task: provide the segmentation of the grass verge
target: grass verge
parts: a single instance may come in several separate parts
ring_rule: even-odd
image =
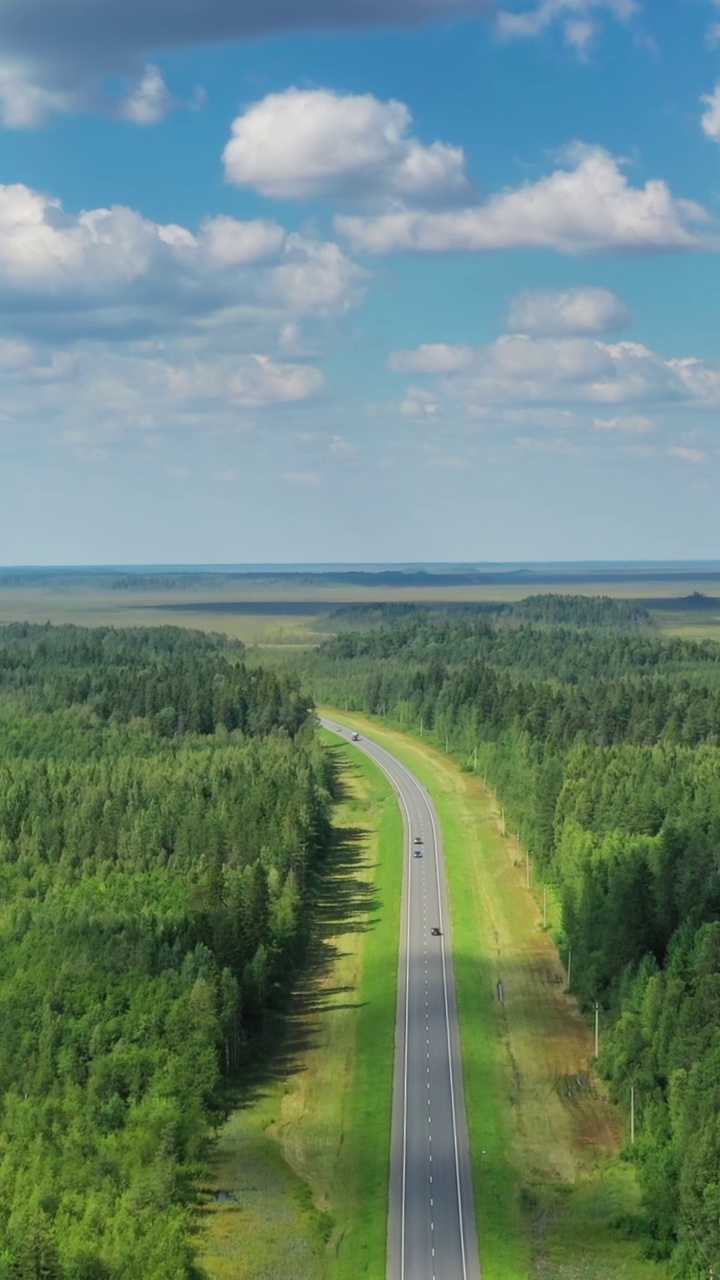
[[[210,1280],[345,1280],[356,1277],[382,1278],[385,1270],[391,1103],[402,864],[402,824],[394,792],[376,766],[348,746],[322,734],[336,759],[343,795],[335,810],[336,848],[317,907],[317,928],[307,971],[294,998],[281,1047],[246,1091],[220,1134],[212,1157],[211,1190],[231,1190],[238,1199],[219,1204],[206,1199],[199,1260]]]
[[[495,798],[479,780],[425,742],[361,716],[330,711],[374,737],[409,765],[433,795],[442,823],[450,897],[454,959],[462,1041],[464,1077],[484,1280],[663,1280],[665,1269],[643,1258],[637,1242],[621,1235],[612,1224],[622,1216],[639,1212],[635,1171],[617,1158],[623,1138],[621,1115],[609,1102],[592,1068],[594,1042],[574,1000],[565,991],[564,972],[549,932],[542,929],[542,896],[527,890],[524,858],[514,837],[502,837]],[[497,982],[503,983],[505,1004],[497,999]]]

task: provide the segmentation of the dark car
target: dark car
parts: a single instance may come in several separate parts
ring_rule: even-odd
[[[417,858],[421,858],[423,855],[423,850],[419,848],[418,848],[414,850],[414,857]]]
[[[431,928],[431,936],[441,936],[441,929],[436,926]]]
[[[421,836],[417,835],[414,838],[414,845],[418,845],[422,844],[423,841]]]

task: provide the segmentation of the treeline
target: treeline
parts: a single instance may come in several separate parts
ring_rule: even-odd
[[[530,596],[516,603],[499,606],[498,612],[501,616],[520,619],[530,622],[593,628],[629,629],[654,626],[652,619],[646,608],[631,600],[621,600],[605,596],[563,595],[549,593]]]
[[[307,718],[306,700],[295,683],[262,668],[247,669],[241,661],[243,646],[224,637],[186,631],[169,626],[147,629],[80,628],[72,626],[55,627],[15,624],[0,629],[0,691],[21,690],[28,708],[47,711],[84,704],[102,720],[127,721],[146,718],[164,736],[214,733],[219,727],[255,735],[283,727],[293,736]]]
[[[502,620],[509,623],[530,622],[579,627],[608,628],[614,630],[631,630],[655,627],[650,613],[634,601],[617,600],[610,597],[570,596],[548,593],[529,596],[514,603],[443,601],[428,605],[414,603],[382,602],[343,605],[332,611],[323,621],[326,630],[338,631],[363,630],[412,618],[437,625],[450,615],[462,614],[475,619]]]
[[[303,698],[293,678],[243,669],[240,653],[221,641],[166,628],[127,632],[27,627],[0,630],[0,1278],[12,1280],[185,1280],[198,1276],[190,1240],[208,1130],[223,1114],[223,1078],[236,1075],[281,1008],[305,945],[315,885],[329,843],[330,777]]]
[[[370,632],[335,637],[311,659],[315,695],[338,706],[380,714],[430,736],[484,773],[503,799],[507,816],[533,855],[536,873],[556,885],[563,911],[562,950],[572,949],[572,988],[587,1008],[600,1001],[607,1025],[600,1063],[625,1107],[634,1086],[639,1137],[634,1149],[645,1194],[648,1253],[672,1259],[674,1273],[686,1280],[705,1277],[720,1263],[720,677],[720,645],[666,639],[647,633],[541,625],[506,626],[463,617],[435,622],[414,617]]]

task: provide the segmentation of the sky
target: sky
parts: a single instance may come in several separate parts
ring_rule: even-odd
[[[0,564],[504,561],[720,558],[720,0],[357,0],[0,0]]]

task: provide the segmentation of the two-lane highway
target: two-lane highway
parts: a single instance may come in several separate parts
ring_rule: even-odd
[[[439,819],[426,789],[402,762],[364,735],[355,744],[383,769],[397,792],[405,823],[405,860],[400,948],[391,1152],[387,1280],[480,1280],[479,1252],[474,1207],[451,946],[448,929],[449,915]],[[353,732],[334,720],[322,719],[323,726],[349,740]]]

